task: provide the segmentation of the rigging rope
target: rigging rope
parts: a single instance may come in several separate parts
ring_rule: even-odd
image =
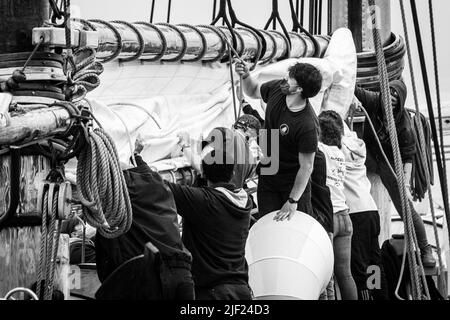
[[[167,21],[165,22],[170,23],[171,11],[172,4],[172,0],[169,0],[168,3],[168,8],[167,17]]]
[[[292,45],[289,33],[286,28],[280,16],[278,6],[278,0],[272,0],[272,12],[263,30],[267,30],[269,27],[271,22],[273,22],[273,30],[276,30],[276,22],[278,21],[283,32],[287,40],[287,52],[285,57],[283,58],[290,58],[291,49]],[[292,0],[290,0],[292,7]],[[295,11],[294,14],[295,16]]]
[[[445,148],[443,132],[443,126],[442,111],[440,89],[439,70],[438,65],[437,50],[435,29],[433,5],[431,0],[428,1],[429,7],[430,21],[431,33],[433,56],[433,62],[435,75],[436,95],[438,111],[439,126],[440,134],[440,138],[442,158],[444,171],[446,174],[447,170],[445,151]],[[446,187],[447,185],[447,177],[445,173],[444,178]]]
[[[153,23],[153,19],[154,15],[155,4],[156,0],[152,0],[151,10],[150,15],[150,23]]]
[[[294,8],[293,0],[289,0],[292,21],[293,23],[293,27],[292,31],[295,32],[299,32],[299,30],[308,36],[311,40],[314,46],[315,51],[313,57],[317,57],[316,58],[320,57],[321,52],[319,43],[318,42],[316,38],[309,32],[305,29],[304,29],[302,24],[298,21]]]
[[[433,228],[437,250],[439,265],[439,271],[442,276],[443,272],[443,263],[440,242],[437,227],[436,216],[431,185],[430,170],[428,160],[426,156],[426,144],[419,106],[413,63],[409,39],[409,35],[404,4],[403,0],[400,0],[400,5],[406,45],[411,79],[416,113],[415,118],[417,124],[419,136],[420,148],[418,151],[422,157],[422,161],[425,167],[425,172],[426,188],[428,192],[429,204],[432,217]],[[431,167],[433,164],[431,161]]]
[[[433,227],[435,238],[438,256],[440,273],[443,274],[443,262],[442,257],[439,237],[437,228],[436,217],[433,200],[433,195],[430,182],[430,171],[425,151],[426,150],[426,146],[424,134],[424,131],[420,117],[420,112],[415,77],[409,38],[408,26],[407,26],[405,9],[403,0],[400,0],[401,13],[402,17],[405,39],[407,50],[412,86],[413,91],[416,114],[415,119],[417,119],[420,145],[421,150],[418,151],[422,157],[422,162],[424,163],[425,169],[426,183],[427,181],[426,187],[429,197],[429,203],[432,216],[433,223]]]
[[[315,11],[314,13],[315,5],[315,1],[317,0],[310,0],[309,3],[309,32],[312,34],[314,34],[315,30],[314,29],[314,21]]]
[[[251,71],[255,69],[257,64],[261,58],[266,53],[267,45],[266,41],[261,31],[255,28],[250,25],[243,22],[238,19],[232,5],[231,0],[227,0],[228,8],[230,16],[231,22],[233,29],[236,25],[240,25],[245,28],[249,29],[249,32],[253,34],[257,40],[258,44],[258,48],[257,53],[254,59],[252,67],[250,69]]]
[[[305,0],[301,0],[301,8],[300,19],[300,23],[303,27],[304,23],[305,9]]]
[[[44,289],[45,287],[45,279],[44,275],[46,274],[47,264],[46,255],[47,257],[47,238],[48,240],[47,231],[47,219],[48,191],[45,191],[43,202],[42,215],[41,234],[40,251],[39,264],[37,272],[37,284],[36,293],[39,298],[41,298],[42,281],[44,281]],[[42,208],[38,208],[39,211]]]
[[[378,70],[379,68],[381,94],[385,113],[388,123],[390,140],[393,148],[395,167],[397,174],[397,181],[400,194],[400,198],[405,222],[406,238],[405,245],[408,245],[408,257],[412,280],[413,294],[413,299],[422,300],[421,289],[421,284],[417,268],[418,264],[417,259],[418,258],[414,251],[414,247],[415,243],[414,238],[415,231],[413,225],[411,212],[406,192],[405,179],[399,146],[399,143],[395,124],[390,96],[389,81],[386,63],[380,34],[378,28],[375,6],[375,0],[369,0],[369,4],[371,8],[371,15],[373,30],[373,35],[376,51]],[[426,283],[422,284],[426,287]]]
[[[446,179],[446,172],[442,169],[444,169],[441,156],[441,150],[439,146],[439,141],[437,132],[431,95],[430,85],[429,85],[427,69],[423,47],[423,45],[415,0],[411,0],[411,8],[416,36],[423,79],[428,110],[432,133],[438,172],[439,172],[439,176],[441,185],[442,198],[444,206],[449,236],[450,238],[450,209],[448,199],[448,187]]]
[[[333,13],[332,0],[328,0],[327,7],[327,28],[328,28],[327,32],[330,37],[332,33],[332,15]]]
[[[229,19],[228,18],[226,10],[227,10],[227,0],[220,0],[220,4],[218,13],[211,23],[211,25],[215,25],[221,18],[224,26],[225,24],[229,30],[231,34],[233,47],[235,49],[237,49],[237,40],[236,35],[232,26]]]
[[[318,26],[316,35],[317,34],[322,34],[322,20],[323,4],[323,0],[319,0],[318,15],[319,15],[318,20]]]
[[[385,152],[372,121],[366,109],[361,105],[360,106],[361,110],[363,111],[368,122],[374,135],[376,141],[386,164],[391,172],[391,173],[397,180],[397,175],[395,171],[392,167],[390,162]]]
[[[212,19],[213,21],[214,19],[216,14],[217,0],[214,0],[213,3]]]
[[[406,19],[405,7],[403,0],[400,0],[400,5],[403,27],[405,38],[406,50],[408,57],[409,67],[414,99],[414,103],[416,110],[415,120],[419,135],[419,144],[420,148],[417,152],[422,156],[422,161],[425,167],[425,173],[426,187],[428,191],[428,195],[432,219],[433,219],[433,228],[437,249],[439,261],[439,267],[442,275],[443,269],[442,258],[436,221],[436,214],[434,209],[433,196],[431,185],[430,170],[428,160],[426,156],[426,145],[424,131],[419,106],[419,100],[417,94],[417,89],[414,71],[414,67],[413,63],[409,38],[408,25]],[[431,161],[431,167],[433,164]]]

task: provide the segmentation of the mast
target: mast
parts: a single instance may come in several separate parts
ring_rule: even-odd
[[[368,0],[331,0],[332,10],[332,15],[331,20],[332,28],[332,32],[339,28],[344,27],[349,28],[352,32],[356,46],[357,52],[363,52],[374,51],[374,45],[371,27],[370,11]],[[387,45],[391,38],[391,5],[390,0],[376,0],[378,19],[380,22],[380,34],[382,38],[383,45]]]
[[[32,29],[37,26],[42,26],[43,22],[49,18],[49,0],[0,0],[0,54],[9,53],[31,51],[33,50],[32,39]]]

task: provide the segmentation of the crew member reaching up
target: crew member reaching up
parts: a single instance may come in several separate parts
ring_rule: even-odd
[[[195,295],[197,300],[251,300],[252,296],[248,283],[248,267],[245,257],[245,246],[248,236],[252,203],[248,195],[242,188],[238,188],[231,182],[235,168],[235,156],[233,139],[234,135],[229,128],[217,128],[213,133],[215,139],[203,149],[201,164],[203,175],[207,182],[207,186],[196,188],[167,183],[173,193],[178,213],[183,217],[183,242],[191,253],[193,257],[192,272],[195,284]],[[189,145],[183,145],[184,149],[189,148]]]
[[[310,177],[313,169],[315,155],[318,145],[318,122],[316,114],[308,100],[318,94],[322,85],[322,76],[319,70],[310,64],[298,63],[289,68],[288,76],[284,79],[261,83],[252,77],[246,64],[239,61],[236,65],[236,72],[243,77],[243,87],[246,95],[254,99],[263,99],[267,104],[265,119],[265,124],[267,143],[266,155],[270,155],[270,165],[265,161],[261,164],[258,188],[258,205],[260,217],[272,212],[281,210],[274,219],[280,221],[290,219],[297,210],[307,213],[312,214]],[[271,139],[273,129],[279,133],[278,139]],[[279,168],[273,168],[274,160],[279,162]],[[263,148],[264,144],[259,144]]]

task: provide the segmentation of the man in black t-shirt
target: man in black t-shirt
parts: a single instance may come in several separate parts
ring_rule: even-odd
[[[298,63],[290,68],[286,79],[260,83],[250,75],[249,70],[245,64],[237,61],[236,72],[243,76],[243,85],[245,93],[253,99],[262,99],[267,105],[265,119],[265,127],[268,138],[275,129],[279,134],[279,139],[267,139],[267,155],[279,162],[278,173],[269,175],[264,169],[269,167],[266,163],[262,165],[258,186],[258,205],[260,217],[272,212],[280,210],[275,219],[281,221],[289,218],[298,210],[312,215],[311,192],[311,185],[310,180],[313,169],[315,156],[318,146],[318,119],[308,99],[318,95],[322,85],[322,76],[319,70],[310,64]],[[278,148],[273,144],[278,144]]]

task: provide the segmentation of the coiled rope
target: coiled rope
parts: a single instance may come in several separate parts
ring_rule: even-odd
[[[417,241],[415,234],[410,207],[406,193],[405,179],[399,146],[398,138],[394,118],[392,105],[390,97],[390,92],[387,68],[380,34],[378,29],[376,13],[375,0],[369,0],[369,4],[371,8],[371,15],[373,30],[373,36],[376,50],[377,62],[380,78],[380,84],[382,99],[386,117],[388,121],[389,134],[393,150],[395,167],[397,174],[397,179],[400,195],[401,204],[404,214],[406,237],[405,245],[408,245],[408,259],[411,272],[413,295],[414,300],[422,300],[422,285],[426,288],[426,282],[422,284],[419,277],[418,265],[423,273],[423,268],[414,248]],[[419,251],[419,247],[415,248]]]
[[[83,210],[85,214],[87,222],[92,226],[98,229],[99,233],[106,238],[116,238],[127,232],[131,226],[132,218],[132,212],[130,200],[126,186],[125,180],[119,164],[118,155],[115,145],[110,136],[100,127],[94,129],[88,128],[88,135],[89,143],[87,147],[82,150],[78,158],[77,174],[78,194],[81,201],[84,206]]]
[[[104,69],[102,64],[96,61],[95,57],[96,53],[94,49],[86,47],[83,47],[76,50],[73,54],[73,62],[70,69],[68,71],[68,81],[66,89],[66,95],[69,100],[73,102],[77,102],[82,100],[86,97],[87,93],[97,88],[100,84],[100,80],[99,76],[103,73]]]

